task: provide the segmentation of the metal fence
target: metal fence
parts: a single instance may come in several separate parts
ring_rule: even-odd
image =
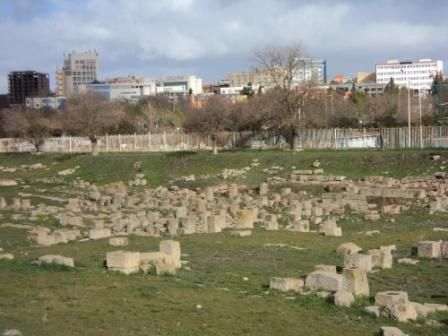
[[[163,133],[153,134],[109,135],[98,137],[98,152],[144,152],[187,151],[213,148],[213,144],[222,149],[251,148],[286,148],[291,139],[287,135],[273,132],[222,132],[211,135],[206,135],[191,133]],[[411,129],[409,142],[408,128],[360,129],[305,129],[299,131],[299,143],[302,148],[309,149],[319,149],[382,148],[386,149],[425,148],[433,147],[448,148],[448,127],[415,127]],[[91,144],[89,138],[77,137],[54,137],[45,139],[40,149],[44,152],[54,152],[75,153],[91,151]],[[28,152],[36,150],[30,140],[18,138],[0,139],[0,152]]]

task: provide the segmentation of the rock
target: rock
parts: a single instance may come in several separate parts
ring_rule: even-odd
[[[44,264],[53,264],[62,265],[68,267],[74,267],[74,262],[73,258],[70,258],[58,255],[45,255],[38,258],[38,263],[39,265]]]
[[[315,168],[319,168],[320,166],[320,162],[317,160],[316,160],[312,163],[312,167]]]
[[[12,254],[8,253],[1,253],[0,256],[0,260],[4,259],[7,260],[13,260],[14,258],[14,256]]]
[[[111,237],[113,238],[109,238],[109,245],[114,246],[127,246],[128,244],[128,238],[126,237]]]
[[[65,176],[73,174],[76,170],[76,168],[71,168],[73,169],[69,169],[63,170],[58,172],[58,175]]]
[[[381,327],[380,330],[380,336],[407,336],[401,330],[395,327]]]
[[[417,253],[418,257],[427,258],[439,258],[441,255],[441,242],[439,241],[421,241],[417,243]]]
[[[344,256],[346,255],[353,254],[360,252],[363,249],[351,242],[347,242],[349,243],[344,243],[338,246],[338,247],[336,250],[337,253]]]
[[[334,302],[336,306],[350,307],[355,301],[355,299],[352,293],[342,290],[338,291],[334,294]]]
[[[336,292],[342,289],[342,276],[338,274],[332,272],[322,271],[315,271],[308,274],[305,281],[305,286],[313,290],[323,290],[331,292]]]
[[[356,253],[352,254],[345,255],[344,260],[344,267],[349,268],[354,268],[354,267],[362,269],[368,272],[372,270],[372,257],[371,255],[367,255]]]
[[[390,318],[397,320],[400,322],[407,322],[411,320],[414,321],[417,319],[417,313],[414,307],[411,303],[407,302],[409,303],[399,304],[390,304],[386,305],[383,311],[383,315]]]
[[[22,334],[19,330],[15,329],[7,329],[3,331],[2,336],[22,336]]]
[[[93,229],[89,230],[88,235],[89,239],[95,240],[99,239],[108,238],[112,235],[111,229],[107,228],[102,228],[104,229]]]
[[[379,318],[381,314],[380,307],[376,306],[368,306],[364,308],[364,310],[365,312],[378,318]]]
[[[140,257],[140,252],[134,252],[116,251],[114,252],[108,252],[106,256],[106,264],[108,269],[112,271],[117,271],[122,273],[127,274],[135,273],[139,271]]]
[[[18,185],[17,181],[16,181],[12,179],[0,179],[0,186],[16,186]]]
[[[352,293],[356,296],[369,296],[369,286],[367,277],[367,273],[365,270],[358,268],[344,268],[342,276],[343,280],[342,289]]]
[[[375,267],[379,267],[383,269],[391,269],[393,264],[393,257],[389,250],[385,249],[384,250],[380,249],[372,249],[374,250],[369,250],[368,253],[372,258],[372,266]]]
[[[299,292],[303,289],[304,284],[303,280],[296,278],[286,278],[272,277],[270,281],[270,289],[276,289],[284,292],[291,291]]]
[[[171,257],[171,261],[170,263],[174,265],[175,269],[181,267],[181,253],[180,244],[178,241],[168,240],[164,240],[166,241],[161,241],[159,245],[160,252],[165,254]]]
[[[252,231],[248,230],[239,230],[237,231],[232,231],[231,234],[232,236],[245,237],[250,236],[252,233]]]
[[[420,262],[418,261],[420,260],[409,258],[400,258],[402,259],[398,259],[398,263],[402,264],[415,265]]]
[[[333,273],[337,273],[337,267],[334,265],[315,265],[315,270],[318,271],[324,271]]]
[[[378,306],[385,306],[388,304],[403,304],[408,303],[408,296],[407,292],[401,291],[383,291],[385,292],[380,292],[376,293],[375,298],[375,304]]]

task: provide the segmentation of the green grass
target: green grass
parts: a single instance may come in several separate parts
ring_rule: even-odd
[[[421,239],[448,240],[448,232],[432,232],[433,227],[448,227],[448,214],[427,215],[428,210],[414,205],[410,211],[397,216],[388,216],[377,222],[368,222],[355,215],[348,215],[340,223],[343,229],[343,237],[324,237],[313,233],[267,232],[257,228],[251,237],[239,238],[226,233],[178,237],[188,265],[174,276],[160,276],[137,274],[127,276],[106,271],[103,264],[106,253],[113,250],[157,251],[160,239],[131,236],[129,246],[117,248],[108,246],[107,240],[80,242],[37,248],[30,245],[23,230],[0,228],[0,247],[15,256],[14,261],[0,260],[0,329],[17,328],[25,335],[310,335],[336,336],[343,335],[375,335],[382,325],[397,326],[410,335],[447,335],[447,328],[439,329],[417,324],[401,324],[382,318],[376,319],[364,314],[363,307],[371,303],[369,298],[359,299],[352,308],[340,308],[318,297],[282,293],[268,290],[269,279],[273,276],[303,277],[318,264],[342,265],[343,259],[335,253],[337,245],[350,240],[366,250],[389,244],[397,245],[396,259],[409,256],[412,244]],[[243,168],[257,158],[261,164],[249,172],[246,179],[234,179],[254,187],[267,177],[262,170],[276,164],[285,168],[280,174],[287,176],[293,167],[306,170],[315,159],[319,159],[326,174],[345,175],[351,178],[360,178],[367,175],[403,176],[429,174],[439,170],[442,163],[429,160],[432,150],[418,151],[306,151],[298,153],[275,151],[261,151],[224,152],[216,156],[205,153],[137,154],[101,154],[95,158],[88,155],[34,155],[14,154],[0,155],[0,165],[9,167],[40,162],[50,168],[16,173],[2,173],[2,177],[21,178],[28,187],[0,188],[0,197],[12,198],[19,192],[65,197],[71,193],[70,183],[77,177],[99,184],[129,180],[138,172],[145,173],[151,186],[166,185],[169,181],[184,175],[215,175],[225,168]],[[394,264],[393,269],[369,274],[371,294],[384,290],[406,290],[413,301],[421,302],[448,303],[448,261],[421,260],[417,266]],[[75,269],[53,266],[35,266],[30,263],[45,254],[58,254],[75,258]],[[57,172],[77,165],[81,168],[74,174],[52,183],[43,183],[41,179],[54,177]],[[0,211],[0,223],[10,222],[30,224],[29,218],[13,221],[8,211]],[[49,216],[42,216],[32,224],[56,227],[57,223]],[[214,177],[189,183],[193,187],[224,182]],[[318,195],[323,191],[316,188],[293,186],[294,190]],[[380,229],[381,235],[367,236],[358,232]],[[441,321],[448,321],[447,312],[430,317]],[[304,248],[299,250],[286,247],[270,246],[266,244],[281,244]],[[442,154],[442,161],[448,158],[448,152],[436,151]],[[142,163],[139,171],[133,167],[138,160]],[[35,198],[40,202],[51,204],[48,200]]]

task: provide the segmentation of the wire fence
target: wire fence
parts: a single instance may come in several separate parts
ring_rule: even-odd
[[[98,137],[97,148],[99,152],[157,152],[180,151],[211,150],[215,145],[221,149],[256,148],[264,149],[287,148],[291,140],[289,136],[279,132],[267,131],[265,132],[222,132],[209,135],[192,133],[166,132],[154,134],[108,135]],[[299,131],[299,145],[305,149],[336,149],[369,148],[399,149],[410,148],[448,148],[448,127],[442,126],[440,127],[414,127],[410,129],[406,128],[356,129],[304,129]],[[65,136],[59,137],[45,138],[40,147],[41,152],[53,152],[74,153],[89,152],[93,149],[89,138]],[[0,152],[30,152],[36,150],[31,140],[20,138],[2,138],[0,142]]]

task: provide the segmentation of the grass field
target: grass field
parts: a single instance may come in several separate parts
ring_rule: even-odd
[[[409,211],[397,216],[392,224],[388,215],[376,223],[363,221],[359,216],[346,216],[339,224],[343,230],[343,237],[324,237],[314,233],[272,232],[256,229],[252,236],[244,238],[234,237],[227,233],[179,236],[184,260],[190,262],[174,276],[158,276],[139,274],[126,276],[106,271],[102,263],[107,251],[115,250],[148,251],[157,250],[160,239],[131,236],[129,247],[111,248],[106,240],[79,242],[39,248],[32,247],[26,238],[26,231],[0,227],[0,247],[15,256],[14,261],[0,260],[0,329],[17,328],[25,335],[307,335],[337,336],[375,335],[382,325],[397,326],[410,335],[448,335],[448,328],[432,328],[421,321],[405,324],[382,318],[377,319],[363,313],[363,307],[371,304],[369,298],[360,299],[350,308],[342,308],[315,296],[286,294],[268,289],[271,276],[304,276],[318,264],[343,265],[342,257],[335,253],[336,246],[344,242],[353,241],[365,250],[389,244],[397,245],[395,259],[409,256],[412,243],[421,240],[448,240],[448,232],[433,232],[432,227],[448,227],[448,214],[428,215],[428,209],[415,205]],[[99,184],[129,180],[138,172],[145,173],[152,188],[173,182],[193,188],[226,182],[216,176],[224,168],[241,169],[256,159],[261,163],[247,173],[247,179],[232,179],[254,188],[268,176],[262,170],[277,164],[285,168],[278,175],[288,176],[293,165],[298,169],[308,169],[313,161],[319,159],[326,174],[344,175],[355,180],[370,175],[398,177],[432,174],[440,170],[448,156],[448,151],[433,150],[411,151],[306,151],[297,153],[277,151],[254,151],[224,152],[216,156],[205,153],[138,154],[102,154],[98,156],[55,154],[44,155],[10,154],[0,155],[0,166],[9,167],[41,163],[48,168],[0,174],[0,178],[21,179],[28,187],[0,187],[0,196],[9,200],[19,192],[33,194],[33,201],[52,203],[35,195],[65,196],[71,192],[70,183],[77,177]],[[394,263],[393,269],[369,274],[370,291],[372,295],[380,290],[406,290],[412,301],[448,304],[448,260],[422,260],[415,266]],[[60,254],[75,259],[76,268],[31,265],[31,261],[44,254]],[[11,212],[0,210],[0,223],[8,222],[30,224],[29,218],[15,219]],[[62,178],[56,172],[77,166],[81,167],[72,175]],[[53,227],[57,225],[51,218],[44,217],[33,223]],[[429,318],[448,323],[448,312],[433,314]],[[197,176],[194,182],[183,182],[175,179],[190,174]],[[381,230],[381,235],[367,236],[358,233],[367,230]],[[430,160],[430,154],[438,153],[443,157],[437,162]],[[45,179],[54,178],[51,184]]]

